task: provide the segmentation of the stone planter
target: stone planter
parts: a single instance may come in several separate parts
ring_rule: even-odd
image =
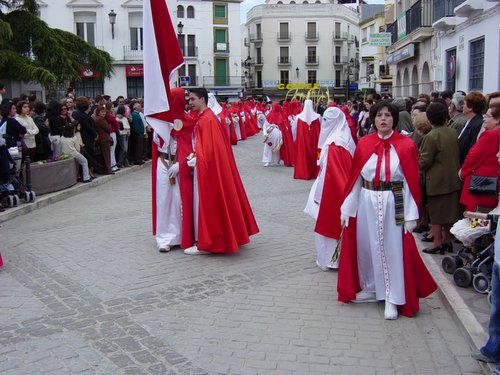
[[[77,183],[77,171],[74,158],[56,161],[40,164],[34,163],[30,165],[31,169],[31,176],[32,190],[36,192],[36,196],[65,189],[74,185]]]

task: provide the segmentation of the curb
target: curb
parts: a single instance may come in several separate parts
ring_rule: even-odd
[[[123,168],[111,175],[103,175],[95,179],[89,183],[83,183],[79,182],[75,185],[66,189],[50,193],[45,194],[39,197],[36,197],[35,202],[29,203],[21,203],[16,207],[8,208],[3,212],[0,213],[0,224],[19,216],[24,215],[28,213],[56,202],[61,201],[106,183],[112,180],[137,171],[150,167],[151,161],[148,161],[141,165],[135,165],[125,168]]]
[[[440,262],[442,259],[430,256],[422,255],[421,257],[438,286],[438,294],[440,299],[452,316],[452,317],[473,350],[481,348],[486,342],[489,336],[472,312],[461,296],[445,277]],[[496,367],[492,364],[477,361],[483,371],[484,374],[489,374]],[[417,243],[421,242],[417,240]],[[419,246],[421,249],[423,246]]]

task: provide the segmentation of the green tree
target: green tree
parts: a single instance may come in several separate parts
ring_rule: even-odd
[[[80,79],[78,72],[87,66],[99,72],[103,77],[109,77],[113,71],[111,56],[106,52],[93,47],[74,34],[58,29],[51,28],[37,16],[38,6],[35,0],[0,0],[0,4],[7,8],[7,12],[0,11],[0,76],[16,80],[35,81],[46,86],[51,86]]]

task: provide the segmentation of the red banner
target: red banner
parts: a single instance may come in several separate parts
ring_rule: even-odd
[[[142,77],[144,72],[143,65],[127,65],[126,68],[126,76],[129,77]]]

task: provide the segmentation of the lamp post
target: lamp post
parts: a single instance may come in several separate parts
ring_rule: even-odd
[[[113,9],[108,13],[108,14],[110,25],[111,23],[112,39],[114,39],[114,26],[116,22],[116,18],[117,14],[115,13]]]
[[[181,21],[177,24],[177,33],[178,35],[182,35],[183,33],[183,28],[184,26]]]
[[[300,72],[299,67],[296,67],[295,71],[296,71],[297,80],[299,77],[299,70]]]

